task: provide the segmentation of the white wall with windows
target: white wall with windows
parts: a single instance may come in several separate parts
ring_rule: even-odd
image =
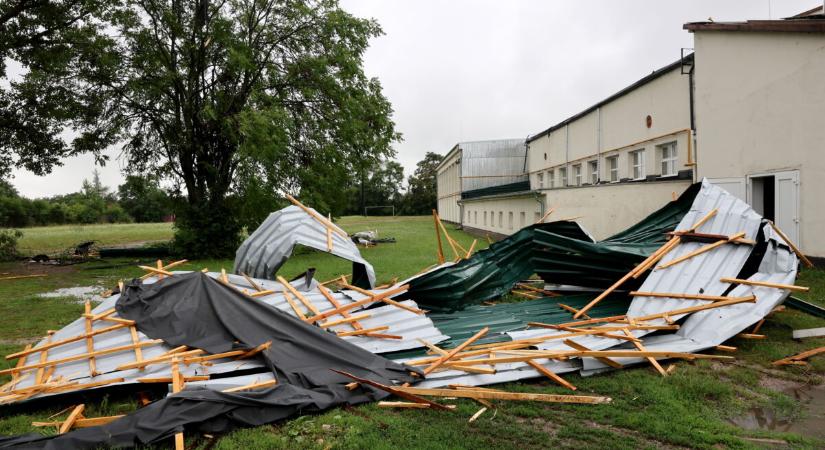
[[[462,201],[463,208],[467,211],[471,211],[473,220],[463,224],[465,229],[474,229],[493,232],[504,235],[512,234],[524,227],[532,224],[542,216],[541,207],[534,194],[529,194],[498,198],[466,199]],[[477,211],[481,222],[475,221]],[[484,221],[488,214],[490,218],[489,222]]]

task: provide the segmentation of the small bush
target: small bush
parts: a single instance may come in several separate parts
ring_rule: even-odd
[[[0,229],[0,261],[7,261],[14,260],[18,255],[17,247],[18,239],[24,235],[19,230],[11,229]]]

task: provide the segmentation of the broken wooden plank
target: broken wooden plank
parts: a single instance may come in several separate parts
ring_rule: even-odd
[[[269,381],[258,382],[242,386],[235,387],[222,390],[221,392],[228,393],[244,391],[251,390],[261,389],[273,386],[277,384],[277,380],[267,380]]]
[[[347,372],[331,369],[332,371],[350,378],[361,384],[365,384],[380,389],[404,399],[417,403],[423,403],[428,405],[433,408],[443,410],[451,410],[448,406],[438,403],[408,392],[406,392],[400,388],[386,386],[368,379],[358,377]]]
[[[85,404],[80,404],[75,407],[64,422],[61,425],[58,431],[58,434],[63,434],[67,432],[71,429],[75,422],[81,415],[85,408]]]
[[[120,324],[95,330],[90,333],[86,333],[73,337],[51,342],[40,346],[31,348],[15,353],[10,354],[6,356],[7,360],[18,358],[42,351],[51,349],[55,347],[86,339],[89,336],[93,336],[123,328],[129,325],[125,324]]]
[[[769,222],[772,227],[785,241],[788,245],[797,255],[804,264],[810,268],[815,266],[795,244],[774,222],[769,220]]]
[[[793,339],[800,339],[814,337],[818,337],[825,336],[825,327],[821,327],[819,328],[813,328],[807,329],[793,330],[792,335]]]
[[[345,232],[321,215],[304,205],[299,201],[290,195],[288,193],[285,197],[292,203],[300,208],[323,225],[326,227],[339,234],[343,237],[349,239],[349,237],[346,232]]]
[[[658,362],[655,358],[651,357],[646,357],[647,361],[663,376],[667,376],[667,373]],[[647,350],[640,341],[634,341],[634,345],[638,350],[643,352],[647,351]],[[622,331],[629,337],[633,337],[633,335],[629,329],[626,328]]]
[[[631,291],[629,295],[633,296],[680,299],[702,300],[709,301],[723,301],[740,298],[747,298],[745,297],[731,297],[711,295],[699,294],[677,293],[663,293],[655,292]]]
[[[98,350],[92,353],[86,353],[62,358],[54,360],[50,360],[43,363],[39,363],[12,368],[7,369],[0,371],[0,375],[28,370],[36,369],[42,367],[52,366],[85,359],[94,356],[99,356],[126,351],[134,350],[135,344],[127,345],[121,346]],[[139,344],[139,346],[146,346],[155,345],[163,343],[163,339],[158,339],[154,340],[144,341]]]
[[[517,400],[534,401],[558,403],[573,403],[596,404],[610,403],[613,400],[609,397],[599,396],[565,395],[500,391],[485,389],[454,389],[432,388],[398,387],[395,390],[409,394],[427,396],[469,398],[475,399],[478,398],[488,400]]]
[[[594,357],[599,361],[610,366],[621,370],[624,366],[622,364],[615,361],[609,358],[603,357]],[[584,351],[591,351],[591,349],[587,347],[569,339],[564,339],[564,344],[577,350]]]
[[[399,287],[376,294],[375,294],[368,298],[344,305],[335,309],[329,310],[315,316],[311,317],[306,320],[309,323],[313,323],[319,320],[325,319],[331,316],[341,314],[341,312],[347,311],[378,301],[384,301],[386,297],[398,294],[409,289],[409,285],[404,285]]]
[[[731,236],[725,240],[721,240],[711,244],[706,245],[686,254],[672,260],[657,267],[655,270],[662,270],[673,266],[696,256],[703,254],[723,245],[730,243],[745,236],[746,232],[740,232]]]
[[[526,363],[531,366],[542,374],[559,384],[572,390],[578,390],[575,386],[565,380],[554,372],[540,364],[532,360],[530,360]]]

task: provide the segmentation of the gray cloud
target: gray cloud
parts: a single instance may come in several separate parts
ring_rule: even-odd
[[[396,145],[397,157],[409,174],[428,150],[444,154],[458,141],[518,137],[536,133],[585,108],[660,67],[677,60],[681,47],[692,47],[692,35],[681,28],[688,21],[767,19],[786,17],[816,6],[813,0],[658,1],[654,0],[612,1],[528,1],[342,0],[342,7],[358,16],[375,18],[387,34],[374,40],[364,59],[367,75],[379,78],[395,110],[394,119],[405,140]],[[93,170],[93,158],[81,157],[69,159],[65,166],[42,178],[18,170],[13,182],[23,194],[34,197],[76,191]],[[115,187],[121,180],[119,164],[115,162],[100,170],[104,183]]]

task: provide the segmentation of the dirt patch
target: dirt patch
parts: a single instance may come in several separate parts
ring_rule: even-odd
[[[555,437],[560,427],[557,423],[540,417],[533,418],[529,418],[518,417],[515,421],[521,424],[527,424],[534,428],[541,429],[545,433],[552,437]]]

